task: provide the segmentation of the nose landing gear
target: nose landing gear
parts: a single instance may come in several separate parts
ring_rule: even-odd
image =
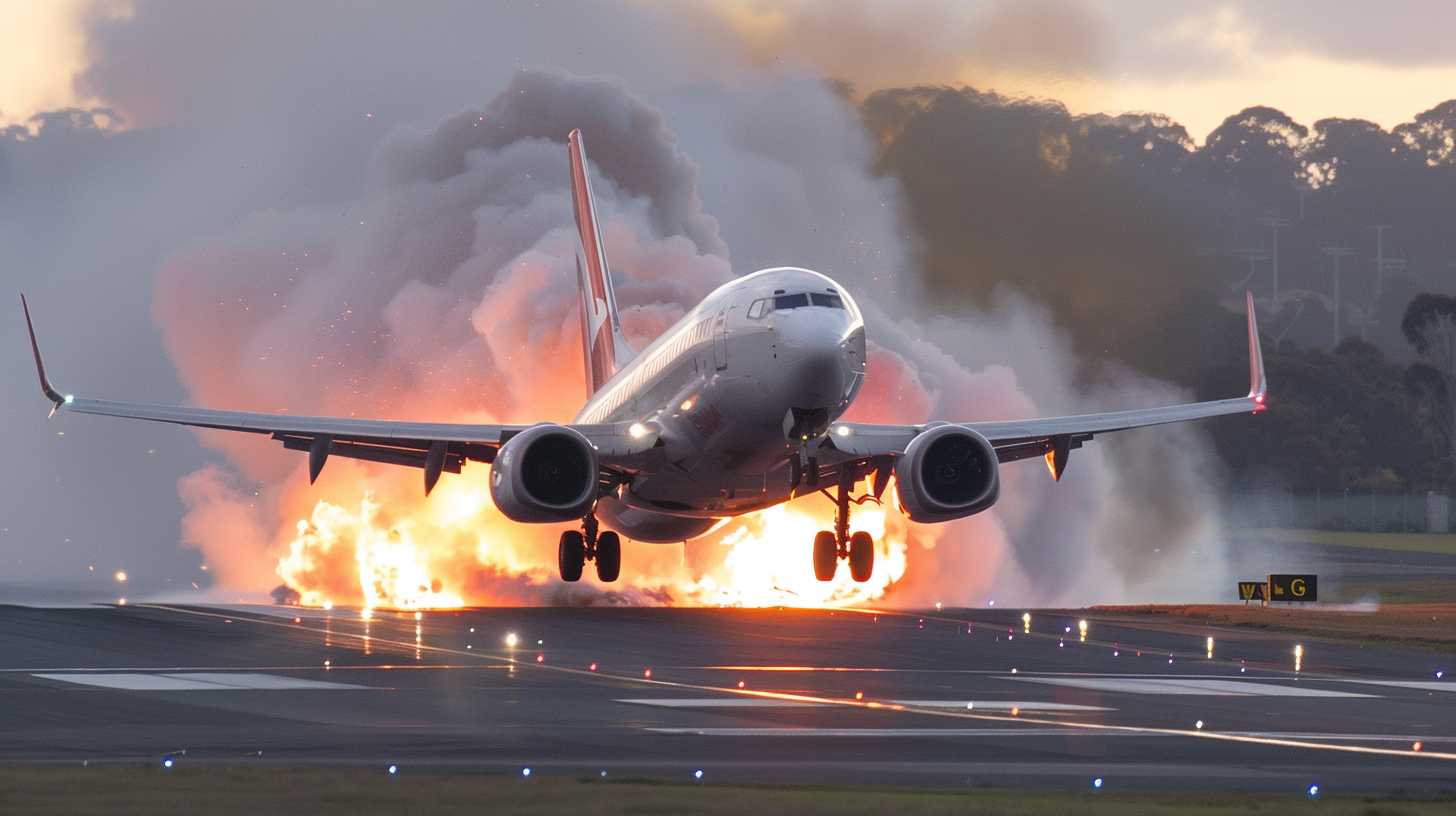
[[[615,582],[620,574],[621,560],[621,544],[619,534],[613,531],[599,532],[598,523],[593,512],[583,517],[583,530],[567,530],[562,533],[558,545],[558,564],[560,576],[563,581],[574,582],[581,578],[586,560],[595,560],[598,579],[605,583]]]
[[[840,469],[837,493],[835,497],[836,509],[835,529],[831,531],[821,531],[815,535],[813,550],[813,564],[816,578],[821,581],[830,581],[834,578],[839,560],[848,559],[851,575],[855,582],[865,582],[872,576],[874,560],[874,542],[869,533],[863,531],[849,532],[850,492],[854,483],[852,472],[847,466]]]

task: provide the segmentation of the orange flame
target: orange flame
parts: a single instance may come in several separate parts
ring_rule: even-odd
[[[458,477],[442,482],[430,498],[384,502],[368,491],[354,508],[319,499],[307,519],[301,519],[275,569],[285,584],[297,591],[302,605],[347,604],[371,608],[421,609],[512,603],[545,597],[557,584],[554,547],[559,527],[516,525],[499,516],[478,480]],[[734,520],[684,553],[682,545],[626,544],[622,580],[599,587],[619,591],[640,590],[649,602],[720,606],[838,606],[863,603],[882,597],[906,572],[908,526],[892,507],[868,505],[854,509],[853,529],[868,531],[876,541],[876,564],[871,580],[856,584],[843,564],[832,582],[820,582],[813,576],[811,555],[814,532],[829,526],[833,514],[826,502],[807,499]],[[583,583],[594,583],[589,565]]]

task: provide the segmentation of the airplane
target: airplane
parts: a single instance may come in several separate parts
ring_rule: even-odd
[[[830,582],[844,560],[854,581],[867,581],[873,572],[874,542],[867,532],[850,530],[851,505],[881,500],[893,475],[900,508],[914,522],[945,522],[985,511],[998,501],[999,465],[1040,456],[1059,482],[1072,452],[1101,433],[1218,416],[1265,411],[1267,387],[1253,298],[1245,292],[1251,390],[1245,397],[1075,416],[1008,421],[877,424],[842,421],[868,375],[863,314],[848,291],[824,274],[792,266],[764,269],[724,283],[639,352],[631,349],[623,334],[595,206],[582,134],[574,129],[567,137],[572,202],[579,241],[576,259],[588,400],[572,422],[501,425],[431,423],[242,412],[81,398],[58,391],[47,377],[27,302],[21,298],[41,386],[53,410],[267,435],[288,450],[307,452],[311,484],[332,456],[422,469],[427,496],[445,471],[457,475],[469,461],[490,464],[489,489],[496,508],[519,523],[580,523],[558,537],[558,569],[563,581],[578,581],[590,560],[601,582],[615,582],[621,570],[621,536],[640,542],[679,543],[704,535],[727,519],[818,492],[835,501],[834,527],[815,534],[811,562],[817,579]],[[868,492],[852,495],[868,479]]]

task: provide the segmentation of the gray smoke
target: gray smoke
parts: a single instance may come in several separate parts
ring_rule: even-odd
[[[6,240],[16,244],[53,366],[69,386],[86,394],[269,410],[488,421],[567,419],[582,399],[563,136],[573,126],[586,131],[630,335],[645,341],[728,275],[782,262],[813,266],[845,282],[869,309],[873,375],[856,417],[884,421],[1005,418],[1180,398],[1125,371],[1084,390],[1083,359],[1035,305],[1005,293],[986,310],[946,314],[926,303],[897,185],[870,172],[875,147],[849,104],[824,83],[748,69],[719,42],[679,43],[617,19],[673,26],[660,12],[552,6],[538,19],[472,27],[490,42],[470,42],[471,56],[449,46],[480,12],[461,5],[452,24],[423,23],[386,6],[373,15],[306,9],[313,24],[340,23],[323,57],[314,38],[256,22],[284,20],[284,12],[262,8],[234,41],[210,44],[200,33],[217,21],[156,14],[145,4],[133,20],[104,23],[89,87],[140,121],[178,124],[123,133],[72,121],[2,143]],[[53,580],[126,566],[143,585],[183,587],[200,573],[174,542],[203,549],[230,586],[260,594],[274,586],[273,563],[317,497],[355,504],[361,484],[383,498],[418,493],[417,477],[332,461],[316,492],[303,491],[299,460],[255,439],[203,434],[204,450],[177,430],[73,419],[44,425],[38,396],[8,391],[2,409],[26,469],[5,475],[5,558],[20,574]],[[1214,595],[1221,575],[1207,460],[1198,430],[1173,428],[1097,443],[1075,454],[1064,482],[1054,486],[1036,461],[1007,467],[1003,504],[993,513],[942,527],[912,529],[909,567],[891,602],[981,603],[989,596],[1033,603]],[[672,548],[633,550],[640,602],[662,602],[684,567]],[[475,575],[496,596],[525,603],[555,600],[547,575],[490,570]],[[590,45],[585,59],[555,37],[562,21],[619,37],[611,56]],[[515,71],[496,44],[513,44],[533,62],[623,74],[622,80],[544,70]],[[12,383],[30,377],[22,338],[12,326],[4,372]],[[190,71],[203,54],[228,54],[228,72]],[[431,542],[446,551],[473,553],[479,539]],[[140,318],[151,306],[162,341]],[[183,514],[169,483],[182,477]]]

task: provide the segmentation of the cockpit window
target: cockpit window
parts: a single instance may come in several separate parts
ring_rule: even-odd
[[[838,294],[806,293],[795,293],[791,294],[779,294],[773,297],[755,300],[748,309],[747,316],[751,319],[760,319],[775,311],[779,311],[814,306],[838,309],[846,309],[843,300]]]
[[[796,294],[778,295],[773,298],[773,310],[777,311],[805,307],[810,305],[808,295],[801,293]]]

